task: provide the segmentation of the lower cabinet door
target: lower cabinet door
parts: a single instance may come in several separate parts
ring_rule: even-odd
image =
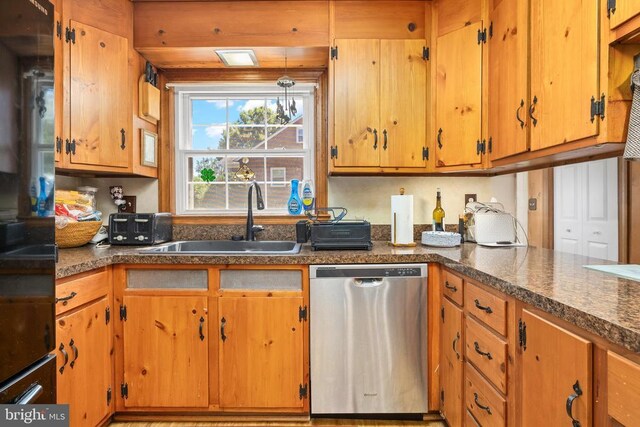
[[[111,398],[113,394],[111,353],[112,343],[111,325],[106,321],[108,301],[107,296],[79,310],[58,318],[56,330],[57,380],[57,403],[69,404],[70,427],[83,426],[94,427],[110,414]]]
[[[446,298],[443,297],[441,311],[441,352],[440,361],[441,407],[442,413],[450,426],[462,426],[463,410],[463,371],[464,367],[463,350],[464,345],[463,330],[463,311]]]
[[[552,426],[572,425],[572,419],[578,421],[580,426],[587,427],[592,426],[592,343],[548,321],[525,309],[522,315],[522,320],[526,329],[526,346],[522,354],[522,387],[521,400],[522,426],[538,427],[543,425]]]
[[[219,297],[218,321],[220,325],[219,367],[220,407],[225,408],[266,409],[289,408],[293,410],[303,408],[305,397],[300,388],[309,387],[304,382],[303,358],[304,332],[303,324],[300,320],[299,311],[303,303],[303,297],[259,297]]]
[[[124,296],[123,301],[126,308],[126,318],[123,322],[124,346],[124,382],[126,389],[125,408],[185,408],[208,407],[208,373],[207,296]]]

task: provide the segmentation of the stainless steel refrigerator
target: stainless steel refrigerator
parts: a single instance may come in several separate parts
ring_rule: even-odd
[[[54,103],[53,85],[54,37],[53,6],[47,0],[3,0],[0,15],[0,403],[55,403],[56,360],[53,354],[55,340],[55,318],[54,297],[56,252],[54,234]]]

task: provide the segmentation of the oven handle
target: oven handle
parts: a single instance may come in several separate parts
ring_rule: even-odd
[[[44,390],[43,386],[37,383],[35,383],[21,396],[16,400],[15,404],[22,405],[30,404],[35,401],[41,396]]]

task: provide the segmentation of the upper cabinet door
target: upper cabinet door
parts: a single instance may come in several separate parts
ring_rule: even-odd
[[[488,69],[489,100],[488,107],[488,137],[492,140],[490,154],[493,160],[528,151],[527,127],[529,124],[527,120],[528,96],[527,66],[528,50],[528,0],[491,0],[490,18],[493,28],[493,36],[489,38],[488,45],[489,64]]]
[[[379,94],[380,82],[380,40],[359,40],[343,39],[336,40],[335,44],[338,49],[338,57],[334,62],[334,140],[338,151],[337,156],[334,160],[334,166],[379,166],[380,158],[379,151],[381,147],[381,132],[379,128],[380,100]]]
[[[381,167],[425,167],[425,161],[422,153],[426,143],[426,98],[427,66],[422,54],[425,45],[423,40],[380,40],[380,96],[381,140],[380,163]]]
[[[600,118],[591,121],[591,98],[600,99],[599,84],[599,57],[598,38],[599,32],[598,1],[570,0],[537,0],[531,2],[531,99],[529,108],[531,123],[531,150],[540,149],[597,135]]]
[[[525,309],[522,316],[526,329],[526,346],[522,353],[522,420],[521,425],[526,427],[571,425],[572,421],[568,413],[584,427],[592,426],[592,344],[587,341]]]
[[[481,125],[482,85],[482,43],[478,43],[478,32],[484,28],[480,21],[438,37],[437,41],[436,66],[437,79],[436,90],[436,121],[435,125],[436,137],[436,167],[477,164],[481,162],[481,154],[477,147],[482,138]]]
[[[71,163],[101,166],[128,167],[128,148],[133,140],[129,130],[132,119],[128,116],[130,100],[128,73],[128,43],[127,39],[72,20],[71,28],[75,30],[75,43],[70,44],[70,97],[71,137],[75,142],[75,151],[71,155]]]
[[[612,29],[617,27],[623,23],[634,17],[640,13],[640,0],[616,0],[615,5],[615,9],[610,11],[610,17],[609,15],[610,24],[610,28]]]
[[[60,9],[57,5],[55,5],[54,14],[54,73],[55,77],[54,82],[54,101],[55,117],[54,121],[55,131],[55,147],[54,156],[56,164],[63,159],[63,154],[65,149],[63,120],[64,110],[63,83],[63,65],[64,57],[63,52],[64,44],[62,39],[64,29]]]

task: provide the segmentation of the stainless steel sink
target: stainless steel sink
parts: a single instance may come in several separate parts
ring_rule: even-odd
[[[142,250],[140,252],[144,254],[156,254],[160,253],[175,254],[282,254],[296,254],[300,252],[301,244],[291,241],[242,241],[220,240],[203,240],[199,241],[181,241],[173,242]]]

